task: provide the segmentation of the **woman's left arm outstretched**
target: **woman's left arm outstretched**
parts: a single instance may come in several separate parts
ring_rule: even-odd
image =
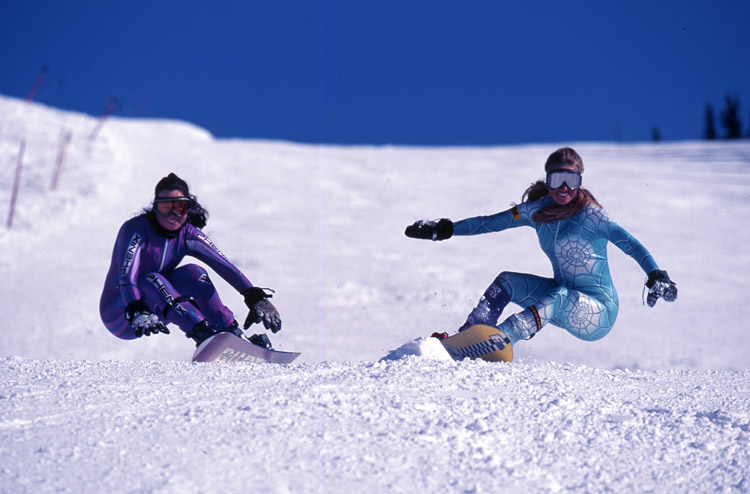
[[[647,279],[645,285],[648,290],[646,301],[649,306],[653,307],[658,299],[662,298],[669,303],[677,299],[677,289],[676,284],[669,277],[666,271],[660,269],[651,253],[633,236],[618,224],[607,218],[607,234],[609,241],[634,259],[641,267],[647,275]]]

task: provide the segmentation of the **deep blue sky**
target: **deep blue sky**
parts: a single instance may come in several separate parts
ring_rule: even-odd
[[[100,115],[113,95],[121,102],[115,113],[122,116],[175,118],[190,121],[221,137],[268,138],[308,142],[394,144],[461,145],[602,140],[646,141],[656,125],[665,141],[701,138],[706,102],[712,103],[718,114],[727,93],[740,97],[744,132],[750,127],[750,0],[666,1],[341,0],[147,1],[75,1],[5,0],[0,5],[0,93],[25,99],[43,65],[50,68],[35,100],[52,106]]]

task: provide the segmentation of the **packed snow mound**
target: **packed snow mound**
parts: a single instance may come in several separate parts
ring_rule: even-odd
[[[429,359],[448,361],[453,361],[453,360],[438,339],[430,337],[422,337],[405,344],[398,348],[390,352],[380,360],[397,360],[409,357],[419,357]]]

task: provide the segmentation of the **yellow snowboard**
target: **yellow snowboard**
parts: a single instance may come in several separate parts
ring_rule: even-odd
[[[484,325],[475,325],[461,332],[444,339],[440,340],[453,359],[461,360],[467,357],[473,359],[480,358],[487,361],[495,362],[499,361],[512,362],[513,356],[512,346],[509,338],[495,327]]]

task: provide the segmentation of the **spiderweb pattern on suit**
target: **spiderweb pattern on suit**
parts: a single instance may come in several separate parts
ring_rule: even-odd
[[[551,261],[555,274],[555,280],[521,273],[506,273],[500,274],[512,295],[513,301],[524,307],[535,306],[543,326],[550,322],[565,329],[577,337],[586,340],[599,339],[609,332],[616,316],[616,298],[608,270],[606,251],[608,220],[604,214],[582,214],[566,222],[541,225],[538,230],[540,245]],[[507,320],[508,325],[518,324],[518,319]],[[522,328],[513,328],[517,332]]]
[[[533,306],[537,309],[541,326],[550,322],[585,340],[599,339],[608,333],[617,317],[618,299],[609,270],[607,256],[607,244],[611,242],[638,263],[646,273],[658,268],[652,256],[634,237],[610,219],[603,210],[591,205],[572,218],[552,223],[536,223],[531,218],[540,207],[551,205],[551,200],[547,198],[538,201],[523,203],[512,209],[489,216],[468,218],[455,224],[455,233],[461,236],[501,231],[522,226],[532,226],[537,232],[540,246],[552,263],[554,278],[544,278],[530,274],[503,272],[493,284],[502,285],[513,301],[527,310],[508,318],[499,328],[505,326],[520,339],[528,336],[536,328],[536,321],[528,307]],[[483,297],[481,310],[476,311],[478,318],[486,319],[488,324],[495,324],[503,307],[494,307]]]

